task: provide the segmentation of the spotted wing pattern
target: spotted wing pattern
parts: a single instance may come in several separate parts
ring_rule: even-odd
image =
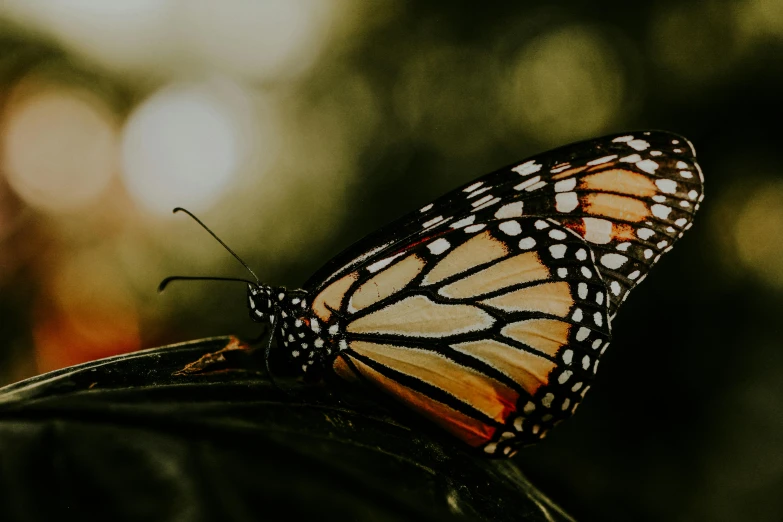
[[[321,335],[316,341],[340,354],[331,361],[334,371],[342,378],[367,382],[417,411],[464,441],[490,454],[509,455],[517,444],[537,441],[556,423],[573,413],[587,389],[610,338],[607,294],[588,244],[576,233],[548,219],[524,218],[493,220],[483,224],[445,230],[439,235],[384,259],[344,274],[316,294],[309,305]]]
[[[610,136],[564,147],[499,170],[455,190],[365,238],[328,263],[307,282],[302,292],[292,297],[290,317],[283,312],[280,338],[305,370],[326,367],[344,379],[360,381],[385,392],[473,446],[493,455],[512,455],[515,446],[539,440],[555,424],[572,414],[585,394],[611,337],[610,321],[629,292],[689,227],[703,197],[703,179],[691,145],[683,137],[663,132],[644,132]]]
[[[372,234],[338,256],[313,276],[304,287],[315,292],[359,266],[377,262],[448,230],[481,225],[489,221],[534,216],[552,219],[574,231],[587,241],[595,254],[597,265],[609,288],[609,308],[611,317],[633,287],[644,279],[648,271],[689,227],[703,197],[703,178],[690,143],[684,138],[671,133],[650,131],[615,135],[566,146],[498,170],[463,186]]]

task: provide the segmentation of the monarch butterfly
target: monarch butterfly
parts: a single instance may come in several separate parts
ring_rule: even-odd
[[[628,293],[647,276],[647,272],[689,228],[703,198],[703,177],[689,141],[668,132],[650,131],[609,136],[568,145],[497,170],[452,191],[362,239],[323,266],[298,291],[248,281],[248,304],[252,320],[272,324],[267,353],[275,339],[305,375],[325,372],[377,388],[437,424],[467,444],[490,455],[513,455],[517,447],[542,439],[551,427],[573,414],[588,389],[611,338],[611,322]]]

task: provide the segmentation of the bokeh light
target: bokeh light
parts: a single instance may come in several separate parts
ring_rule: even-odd
[[[234,75],[260,79],[280,79],[298,74],[310,67],[320,51],[328,32],[330,19],[334,14],[334,0],[267,0],[254,2],[243,0],[229,0],[218,2],[187,2],[189,8],[181,11],[181,26],[182,46],[208,66]]]
[[[248,145],[253,142],[252,129],[241,90],[237,88],[217,89],[214,84],[169,86],[154,94],[137,108],[130,117],[125,129],[122,141],[122,154],[123,178],[131,196],[146,209],[159,213],[170,212],[173,207],[185,206],[195,210],[203,209],[216,202],[236,174],[245,159]]]
[[[762,184],[753,191],[737,211],[734,227],[731,234],[738,258],[745,268],[760,277],[765,283],[783,290],[783,181]]]
[[[751,42],[770,43],[776,39],[780,40],[783,36],[783,3],[778,0],[746,0],[737,6],[738,21],[741,37]]]
[[[133,296],[125,282],[125,277],[116,267],[116,256],[112,253],[111,246],[81,250],[77,255],[63,256],[63,261],[48,276],[47,283],[35,306],[36,323],[33,331],[38,367],[39,371],[46,371],[140,348],[140,336],[137,311]]]
[[[739,57],[742,50],[742,43],[737,34],[738,24],[734,14],[734,9],[741,9],[744,2],[732,3],[701,1],[660,5],[653,15],[649,40],[651,49],[651,54],[670,76],[672,88],[680,89],[693,87],[703,82],[720,78],[728,72]]]
[[[228,0],[220,2],[193,2],[186,0],[115,0],[108,2],[89,0],[54,0],[43,3],[8,0],[0,5],[0,14],[51,36],[81,55],[110,69],[137,74],[152,73],[158,76],[169,76],[176,72],[199,71],[223,72],[250,79],[279,80],[296,76],[309,68],[327,41],[335,21],[337,0]]]
[[[622,62],[611,42],[597,29],[589,26],[574,25],[559,28],[533,39],[521,50],[512,68],[507,98],[513,108],[509,113],[526,135],[548,144],[561,143],[601,132],[614,123],[623,104],[626,84]]]
[[[2,137],[2,150],[8,182],[15,192],[31,206],[50,212],[74,211],[94,202],[108,186],[117,164],[117,133],[115,118],[101,100],[85,92],[71,89],[53,87],[26,94],[23,89],[11,96]]]
[[[42,3],[19,0],[5,0],[0,6],[0,12],[10,19],[55,38],[81,55],[112,69],[127,70],[147,70],[158,67],[161,62],[173,58],[171,45],[167,45],[171,37],[170,24],[174,10],[174,0],[115,0],[107,2],[91,0],[52,0]]]

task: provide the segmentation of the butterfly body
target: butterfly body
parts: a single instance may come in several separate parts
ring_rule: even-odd
[[[376,388],[416,411],[470,445],[492,455],[511,455],[517,446],[537,441],[554,425],[572,415],[592,383],[600,358],[611,340],[611,321],[628,293],[689,227],[703,197],[702,177],[691,145],[683,138],[666,132],[642,132],[601,138],[564,147],[499,170],[467,184],[368,236],[328,263],[298,291],[251,284],[248,293],[251,318],[274,325],[272,335],[305,374],[329,373]]]

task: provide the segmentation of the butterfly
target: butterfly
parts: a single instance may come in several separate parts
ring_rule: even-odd
[[[608,136],[568,145],[494,171],[452,191],[365,237],[324,265],[300,289],[290,290],[249,281],[247,300],[252,320],[272,325],[267,351],[274,339],[304,375],[328,375],[374,388],[432,421],[462,441],[490,456],[512,456],[518,447],[541,440],[553,426],[572,415],[591,386],[600,358],[611,341],[611,324],[622,302],[655,264],[691,226],[703,197],[703,177],[692,145],[685,138],[667,132],[649,131]]]

